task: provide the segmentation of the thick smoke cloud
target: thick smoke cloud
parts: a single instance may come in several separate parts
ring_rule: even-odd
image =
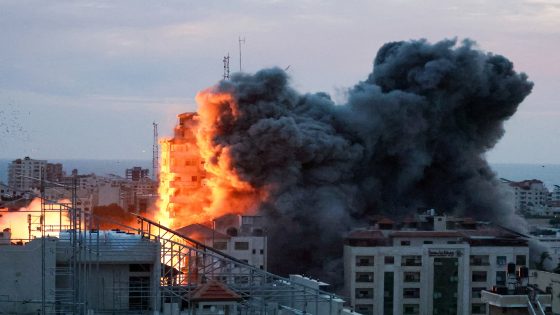
[[[261,210],[269,219],[271,270],[281,273],[306,271],[332,280],[341,279],[342,268],[329,258],[341,256],[342,248],[341,236],[353,226],[365,225],[369,216],[379,214],[395,217],[411,215],[420,207],[430,207],[447,213],[495,221],[515,227],[518,219],[507,202],[499,182],[483,156],[504,134],[503,123],[516,112],[518,106],[531,91],[533,85],[524,73],[515,73],[512,62],[502,56],[486,53],[476,49],[471,41],[445,40],[434,44],[421,40],[385,44],[376,55],[373,71],[366,79],[349,90],[347,104],[336,105],[326,93],[300,94],[290,87],[286,73],[278,68],[262,70],[253,75],[238,74],[218,85],[214,92],[232,93],[235,103],[226,107],[236,112],[227,114],[217,124],[214,145],[227,148],[232,158],[231,166],[241,179],[260,189],[266,189],[270,195]]]

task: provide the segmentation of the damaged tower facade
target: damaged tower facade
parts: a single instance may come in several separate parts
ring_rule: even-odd
[[[206,174],[204,168],[203,161],[200,156],[196,141],[196,136],[194,132],[198,121],[198,114],[194,112],[187,112],[178,115],[178,123],[174,130],[174,137],[170,139],[161,140],[161,157],[160,186],[165,187],[165,193],[169,193],[169,198],[166,210],[172,219],[179,208],[189,206],[188,200],[185,199],[189,192],[195,191],[201,187]],[[162,194],[161,188],[160,195]]]

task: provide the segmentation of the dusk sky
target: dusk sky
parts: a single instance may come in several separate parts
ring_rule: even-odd
[[[242,47],[244,72],[253,72],[272,66],[287,68],[293,85],[300,93],[326,91],[339,103],[344,103],[346,90],[368,76],[377,50],[386,42],[425,38],[432,43],[446,38],[473,39],[482,50],[504,55],[514,62],[517,71],[525,72],[535,84],[533,92],[521,105],[516,115],[506,123],[506,135],[487,156],[491,163],[543,163],[560,164],[560,7],[560,2],[543,0],[428,1],[185,1],[160,0],[82,1],[8,1],[0,1],[0,158],[16,158],[26,156],[49,159],[150,159],[152,148],[152,121],[159,122],[160,136],[170,135],[178,113],[197,110],[194,98],[197,92],[218,82],[223,74],[222,58],[229,53],[232,71],[239,71],[238,36],[247,39]]]

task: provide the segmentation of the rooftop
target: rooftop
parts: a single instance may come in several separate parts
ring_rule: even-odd
[[[383,246],[392,246],[393,240],[406,238],[409,239],[427,239],[450,238],[458,242],[470,244],[472,246],[527,246],[529,237],[498,225],[494,225],[483,221],[476,221],[471,218],[463,218],[439,216],[434,221],[434,216],[426,215],[421,215],[413,219],[408,217],[399,222],[383,218],[379,218],[371,227],[356,229],[348,233],[345,239],[345,244],[352,246],[364,247]],[[445,221],[440,221],[440,218]]]
[[[193,301],[238,301],[242,300],[242,297],[230,289],[224,284],[214,280],[211,280],[199,286],[193,291],[190,294],[190,299]]]
[[[231,238],[228,235],[221,233],[206,226],[202,224],[193,224],[180,228],[176,230],[177,233],[182,235],[202,242],[207,239],[227,239]]]

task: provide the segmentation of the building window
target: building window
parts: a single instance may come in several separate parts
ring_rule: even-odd
[[[358,282],[373,282],[374,280],[374,273],[372,272],[357,272],[356,274],[355,281]]]
[[[356,266],[374,266],[374,256],[356,256]]]
[[[525,266],[526,264],[526,256],[524,255],[517,255],[516,258],[516,265],[521,266]]]
[[[506,272],[504,271],[497,271],[496,274],[496,285],[499,286],[505,286],[506,284]]]
[[[262,249],[260,249],[260,254],[263,255],[264,254],[264,250]]]
[[[366,315],[373,315],[373,305],[359,304],[358,303],[355,307],[355,311],[361,314]]]
[[[191,180],[192,182],[196,182],[197,180],[197,176],[191,176]]]
[[[129,297],[128,304],[130,310],[148,310],[150,306],[150,289],[151,285],[149,276],[135,276],[129,278]]]
[[[403,240],[399,243],[401,243],[401,246],[410,246],[410,240]]]
[[[457,244],[457,241],[447,241],[447,244]]]
[[[421,256],[417,255],[412,255],[408,256],[402,256],[401,266],[421,266]]]
[[[247,242],[235,242],[234,246],[235,250],[248,250],[249,248],[249,243]]]
[[[373,289],[371,288],[356,288],[355,291],[355,295],[357,299],[366,298],[373,298]]]
[[[404,282],[420,282],[420,272],[404,272]]]
[[[422,243],[427,244],[433,244],[433,241],[430,241],[426,240]]]
[[[470,265],[473,266],[488,266],[489,264],[489,256],[487,255],[470,255]]]
[[[486,314],[486,305],[483,303],[473,303],[471,306],[471,310],[472,314]]]
[[[215,242],[214,243],[213,248],[219,250],[227,250],[227,242],[221,242],[217,241]]]
[[[253,249],[252,252],[252,254],[256,254],[256,249]]]
[[[496,259],[496,264],[499,266],[505,266],[507,262],[507,257],[505,256],[497,256]]]
[[[403,307],[403,314],[410,315],[418,315],[419,313],[420,307],[419,309],[419,304],[404,304]]]
[[[384,262],[386,265],[390,265],[394,264],[394,256],[385,256],[384,258]]]
[[[487,280],[487,275],[486,271],[473,271],[472,274],[472,282],[486,282]]]
[[[403,288],[403,298],[419,298],[420,296],[420,288]]]
[[[487,289],[484,287],[473,287],[472,290],[471,294],[471,298],[481,298],[481,291]]]

